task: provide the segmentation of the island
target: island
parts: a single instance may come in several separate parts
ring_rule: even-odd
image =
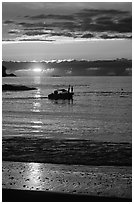
[[[2,85],[2,91],[23,91],[36,90],[36,88],[32,87],[28,87],[23,85],[9,84],[6,84]],[[12,73],[11,74],[7,74],[6,72],[7,68],[4,66],[2,66],[2,77],[16,77],[16,75]]]
[[[33,87],[29,87],[22,85],[13,85],[9,84],[5,84],[3,85],[2,86],[2,91],[24,91],[35,90],[37,89]]]

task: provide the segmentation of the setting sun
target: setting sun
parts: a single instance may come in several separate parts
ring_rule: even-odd
[[[38,73],[42,72],[42,69],[40,68],[34,68],[33,71]]]

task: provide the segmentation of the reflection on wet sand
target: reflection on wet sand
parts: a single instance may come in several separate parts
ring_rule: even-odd
[[[26,180],[27,181],[28,181],[27,187],[30,187],[30,189],[34,189],[32,188],[36,189],[40,188],[41,180],[40,180],[43,176],[45,172],[42,172],[40,168],[40,164],[38,163],[29,163],[28,168],[24,175],[25,178],[25,175],[27,179]],[[23,182],[24,182],[23,187],[25,186],[25,180]]]
[[[2,187],[8,189],[34,190],[48,191],[53,192],[62,192],[76,194],[83,194],[97,196],[115,197],[122,198],[131,198],[132,194],[131,167],[103,167],[71,165],[60,165],[52,164],[34,163],[12,162],[3,162],[3,170],[2,168],[3,176]]]

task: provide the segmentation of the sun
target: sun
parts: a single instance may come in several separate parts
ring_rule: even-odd
[[[33,71],[37,73],[41,73],[42,71],[42,69],[40,68],[34,68]]]

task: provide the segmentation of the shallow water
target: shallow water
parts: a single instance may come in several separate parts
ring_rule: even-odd
[[[132,127],[132,100],[131,77],[48,77],[44,78],[38,77],[32,78],[9,77],[11,78],[3,78],[3,84],[21,84],[32,87],[36,87],[38,90],[17,92],[2,92],[2,124],[3,138],[8,137],[31,137],[59,139],[77,139],[98,141],[107,142],[124,142],[131,143]],[[74,86],[74,91],[75,93],[73,102],[71,101],[52,101],[47,99],[47,95],[57,88],[68,88],[69,84]],[[123,87],[123,93],[120,92]]]
[[[50,139],[34,137],[7,137],[9,138],[3,137],[2,155],[3,161],[30,162],[50,163],[57,164],[67,164],[71,165],[75,164],[80,165],[109,166],[132,166],[132,147],[130,143],[121,143],[99,142],[80,139],[82,140],[71,139],[65,140],[57,139]]]

